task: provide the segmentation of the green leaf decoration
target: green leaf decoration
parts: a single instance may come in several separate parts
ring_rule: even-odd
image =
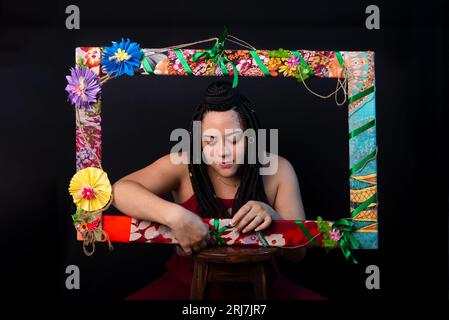
[[[302,82],[305,80],[310,77],[309,69],[302,63],[300,63],[297,68],[297,72],[295,76],[298,82]]]
[[[290,50],[285,50],[282,48],[281,48],[277,50],[272,50],[268,52],[268,56],[274,58],[290,58],[292,54]]]
[[[319,231],[322,233],[323,239],[323,246],[327,254],[331,249],[338,247],[337,246],[338,242],[333,240],[329,238],[329,232],[332,228],[330,224],[326,221],[323,220],[322,217],[318,216],[317,219],[317,223]]]
[[[77,207],[76,211],[72,216],[72,218],[74,225],[78,224],[82,222],[81,218],[82,217],[80,216],[87,212],[86,211],[78,207]]]
[[[323,233],[323,236],[329,236],[327,235],[331,228],[331,227],[328,222],[324,221],[320,216],[317,217],[317,221],[318,227],[320,232]]]
[[[78,57],[77,62],[78,65],[82,67],[87,67],[87,66],[83,61],[82,57]]]
[[[323,246],[326,248],[336,248],[338,243],[339,242],[329,239],[325,239],[327,240],[323,240]]]

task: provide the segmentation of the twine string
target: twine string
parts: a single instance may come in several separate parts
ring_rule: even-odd
[[[95,244],[96,240],[95,231],[97,230],[90,230],[82,233],[83,239],[83,251],[87,256],[91,256],[95,251]],[[113,199],[113,195],[111,192],[111,196],[106,206],[99,210],[83,213],[81,216],[81,220],[85,221],[90,217],[95,216],[101,214],[105,210],[106,210],[111,206]],[[113,250],[113,246],[108,235],[101,227],[100,231],[102,236],[100,241],[106,241],[108,245],[109,250],[111,251]],[[91,245],[92,250],[88,251],[88,245]]]
[[[87,256],[91,256],[95,251],[95,243],[96,241],[95,230],[90,230],[82,233],[83,239],[83,251]],[[101,170],[103,170],[100,159],[97,154],[91,147],[90,143],[87,138],[84,131],[84,126],[82,123],[79,108],[76,108],[76,124],[81,134],[86,146],[90,152],[94,154],[98,165]],[[102,208],[98,210],[84,213],[80,216],[81,220],[85,221],[89,218],[100,214],[111,206],[114,197],[112,191],[110,198],[107,204]],[[107,241],[109,250],[114,250],[108,234],[101,228],[100,231],[102,236],[100,240]],[[110,78],[109,75],[104,77],[105,81],[106,81]],[[88,245],[91,245],[92,249],[88,250]]]
[[[326,99],[329,98],[334,95],[335,97],[335,101],[338,106],[342,106],[347,100],[347,85],[348,79],[347,74],[348,76],[347,69],[345,63],[343,63],[343,66],[337,79],[336,89],[334,91],[327,95],[322,95],[310,89],[302,75],[302,72],[299,72],[300,77],[302,82],[304,86],[309,92],[318,97],[322,99]],[[338,99],[337,94],[340,90],[341,89],[343,91],[344,99],[342,102],[338,102]],[[344,71],[345,75],[343,82],[341,79],[343,73]],[[331,60],[327,57],[329,61]]]

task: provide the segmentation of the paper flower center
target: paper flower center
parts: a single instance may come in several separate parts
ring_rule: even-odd
[[[331,240],[338,241],[340,240],[341,236],[341,234],[339,230],[334,230],[336,229],[329,231],[329,236]]]
[[[84,187],[82,191],[82,194],[83,198],[88,200],[92,199],[95,195],[94,189],[90,187]]]
[[[79,80],[79,85],[73,88],[73,93],[77,94],[79,96],[83,96],[86,87],[84,79],[84,77],[80,77]]]
[[[300,61],[299,57],[295,57],[297,56],[293,57],[292,57],[287,60],[287,61],[290,65],[290,67],[294,68],[296,66],[300,63]]]
[[[121,62],[121,61],[130,59],[130,56],[126,51],[119,48],[118,47],[117,51],[114,56],[110,57],[110,60],[117,60],[117,62]]]

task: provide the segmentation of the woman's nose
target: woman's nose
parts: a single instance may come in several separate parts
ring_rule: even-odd
[[[225,158],[229,157],[230,154],[231,156],[232,151],[229,144],[225,141],[223,141],[220,145],[219,151],[218,154],[220,157]]]

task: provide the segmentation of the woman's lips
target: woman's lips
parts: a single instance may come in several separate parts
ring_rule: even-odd
[[[231,162],[221,162],[223,163],[218,163],[218,166],[222,169],[228,169],[232,167],[233,165],[233,163]]]

